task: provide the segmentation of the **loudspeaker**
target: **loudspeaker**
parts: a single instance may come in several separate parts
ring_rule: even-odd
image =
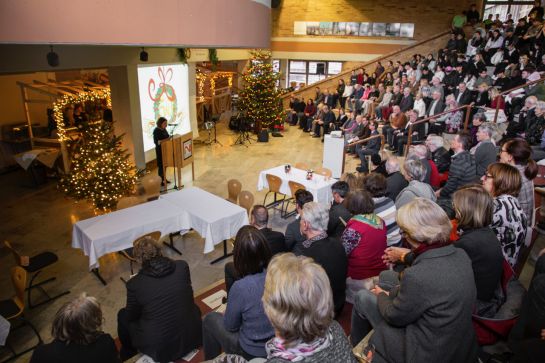
[[[59,64],[59,58],[58,54],[53,51],[53,47],[51,45],[50,50],[50,51],[46,56],[48,65],[52,67],[57,67]]]
[[[261,130],[258,136],[258,142],[267,142],[269,141],[269,137],[268,132],[265,128],[265,130]]]
[[[322,75],[326,74],[325,73],[325,63],[318,63],[317,66],[317,74]]]

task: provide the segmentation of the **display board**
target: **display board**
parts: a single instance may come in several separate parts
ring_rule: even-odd
[[[377,37],[395,37],[412,38],[414,35],[414,24],[410,23],[390,23],[348,22],[322,22],[300,21],[294,21],[294,35],[332,36],[357,36],[368,37],[372,36]]]
[[[189,107],[189,95],[188,66],[183,64],[161,64],[163,65],[138,66],[138,80],[142,130],[145,155],[146,162],[155,159],[155,145],[153,141],[153,131],[156,126],[156,122],[159,117],[165,117],[170,125],[166,128],[168,132],[180,135],[189,133],[191,129]]]

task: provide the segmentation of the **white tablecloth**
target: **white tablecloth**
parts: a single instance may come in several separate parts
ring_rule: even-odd
[[[24,169],[27,170],[34,160],[37,160],[49,168],[53,168],[56,160],[60,154],[60,150],[55,148],[37,148],[14,155],[14,158],[19,165]]]
[[[85,255],[89,257],[89,269],[99,267],[98,259],[105,254],[120,251],[132,247],[134,240],[143,235],[155,231],[161,231],[162,235],[179,231],[187,227],[188,221],[187,215],[173,204],[163,200],[156,200],[77,222],[73,227],[72,238],[72,247],[82,249]]]
[[[331,204],[332,198],[331,185],[335,183],[335,179],[331,178],[328,180],[323,176],[314,174],[312,180],[306,180],[307,170],[298,169],[292,166],[290,172],[286,174],[284,165],[283,165],[266,170],[262,171],[261,170],[258,181],[257,190],[265,189],[269,187],[266,177],[266,174],[271,174],[277,176],[283,180],[280,188],[280,192],[289,196],[291,196],[291,191],[288,184],[288,181],[294,181],[304,185],[307,190],[313,195],[314,201],[326,204]]]
[[[215,195],[196,187],[191,187],[172,193],[161,195],[160,200],[167,201],[171,203],[182,211],[186,213],[187,217],[185,228],[192,228],[196,231],[204,238],[205,242],[204,253],[208,253],[214,251],[214,246],[220,243],[224,240],[234,237],[241,227],[248,224],[247,210]]]

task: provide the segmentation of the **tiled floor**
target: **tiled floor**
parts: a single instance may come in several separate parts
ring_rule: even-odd
[[[45,288],[55,293],[68,289],[72,292],[54,302],[27,312],[27,317],[38,329],[46,341],[50,340],[50,325],[54,314],[63,303],[83,292],[96,297],[101,301],[105,319],[104,330],[116,337],[116,313],[125,303],[125,287],[119,277],[126,277],[130,274],[128,262],[118,254],[107,255],[101,259],[101,273],[109,283],[105,287],[87,270],[88,260],[81,251],[71,248],[71,232],[73,222],[93,216],[93,212],[86,203],[75,203],[56,190],[55,182],[51,181],[46,185],[36,189],[29,186],[26,174],[22,170],[0,176],[0,222],[0,237],[12,242],[15,247],[25,254],[32,255],[44,250],[51,250],[59,255],[60,261],[45,272],[46,276],[55,275],[59,279]],[[224,119],[218,126],[218,139],[224,146],[216,144],[211,146],[195,144],[195,181],[191,182],[191,169],[184,170],[183,181],[185,185],[194,185],[222,197],[227,197],[227,179],[236,178],[241,181],[244,189],[254,193],[256,204],[262,202],[265,192],[256,190],[259,171],[286,163],[305,162],[314,167],[321,166],[323,148],[320,139],[313,138],[296,128],[288,129],[283,133],[284,137],[271,137],[268,143],[253,143],[247,146],[231,146],[238,136],[226,128]],[[210,261],[222,254],[221,245],[212,253],[203,256],[203,241],[196,233],[190,233],[182,238],[178,237],[174,244],[184,252],[183,258],[189,263],[195,292],[223,278],[223,262],[215,265],[210,265]],[[14,264],[13,257],[2,247],[0,253],[0,299],[9,298],[13,292],[8,271]],[[14,335],[14,346],[18,348],[31,344],[31,334],[23,328]],[[271,214],[271,227],[283,232],[288,221],[281,219],[276,211]],[[347,157],[346,170],[353,171],[358,163],[356,159]],[[529,265],[523,273],[524,281],[528,280],[533,268]],[[24,362],[29,361],[30,353],[17,361]],[[174,258],[181,258],[166,249],[165,253]],[[208,134],[204,133],[200,137],[206,140]],[[0,361],[4,355],[0,351]]]

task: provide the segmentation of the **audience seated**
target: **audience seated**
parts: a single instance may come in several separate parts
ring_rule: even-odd
[[[398,209],[407,204],[416,198],[425,198],[435,202],[436,196],[434,191],[430,184],[424,182],[425,175],[426,171],[421,160],[408,158],[403,165],[403,174],[408,183],[408,185],[400,192],[395,201],[396,208]]]
[[[476,297],[476,291],[471,263],[466,253],[449,244],[451,225],[446,213],[434,202],[422,198],[418,198],[398,210],[397,221],[413,251],[413,262],[398,277],[394,271],[384,271],[378,284],[373,290],[362,290],[358,293],[352,314],[351,341],[355,345],[373,328],[374,332],[369,341],[375,348],[372,362],[476,362],[478,349],[471,317]],[[385,259],[392,263],[397,261],[389,260],[386,253]]]
[[[387,182],[387,190],[386,194],[390,199],[395,200],[399,194],[408,184],[407,180],[405,179],[400,170],[399,159],[395,157],[390,157],[386,162],[386,169],[388,173]]]
[[[387,230],[385,223],[379,216],[374,213],[374,204],[371,195],[364,191],[360,190],[348,193],[345,203],[347,208],[353,216],[347,223],[346,228],[342,234],[341,239],[344,249],[348,257],[348,268],[346,285],[347,287],[346,300],[351,303],[354,303],[354,297],[357,292],[362,289],[369,289],[374,286],[374,279],[379,273],[387,268],[382,260],[382,256],[387,246],[386,240]]]
[[[275,333],[263,309],[262,299],[265,283],[266,269],[272,255],[267,242],[261,232],[255,226],[244,226],[238,232],[235,239],[233,255],[234,268],[238,278],[229,290],[227,306],[224,315],[217,312],[211,312],[203,318],[203,347],[205,359],[211,359],[219,355],[223,349],[224,353],[238,354],[249,360],[255,357],[266,357],[265,344]]]
[[[451,160],[451,156],[448,150],[445,149],[444,145],[444,141],[442,137],[437,135],[430,134],[427,138],[425,144],[429,149],[431,153],[431,158],[437,167],[439,173],[444,173],[449,171]]]
[[[91,363],[99,362],[110,363],[116,363],[121,362],[113,339],[109,334],[104,333],[101,329],[103,322],[103,316],[100,304],[95,298],[83,294],[75,299],[63,305],[54,316],[51,332],[53,339],[51,343],[37,346],[29,362],[34,363],[70,363],[74,362]]]
[[[521,246],[525,243],[527,233],[528,220],[516,197],[519,193],[521,188],[521,178],[520,174],[516,168],[510,165],[502,163],[496,163],[489,166],[485,174],[482,178],[483,187],[494,199],[494,208],[492,225],[491,226],[501,244],[503,255],[513,268],[516,264]]]
[[[386,196],[387,188],[387,180],[383,175],[376,173],[371,173],[363,179],[363,184],[364,190],[370,194],[373,200],[374,206],[374,213],[380,217],[385,222],[387,230],[387,246],[396,246],[401,244],[401,235],[395,219],[397,211],[393,200]]]
[[[337,181],[331,187],[332,191],[333,201],[329,211],[329,219],[327,229],[328,236],[333,237],[340,237],[344,230],[347,222],[352,217],[352,213],[345,206],[344,200],[349,191],[349,186],[347,182],[341,181]]]
[[[313,195],[309,191],[300,189],[296,191],[294,196],[295,200],[297,215],[294,221],[290,222],[286,228],[285,235],[285,239],[286,247],[288,251],[293,251],[296,245],[301,244],[306,238],[301,234],[300,229],[300,223],[299,219],[302,208],[305,203],[313,201]]]
[[[474,314],[485,317],[493,317],[503,302],[501,297],[496,296],[496,290],[500,285],[503,269],[503,256],[500,243],[491,227],[494,204],[492,199],[482,186],[476,185],[472,186],[464,186],[453,194],[453,204],[456,215],[457,226],[460,233],[459,239],[455,242],[453,246],[463,249],[471,259],[477,293],[477,300]]]
[[[269,246],[271,253],[274,255],[278,253],[285,252],[287,251],[287,248],[284,235],[281,232],[275,231],[268,227],[268,217],[269,219],[268,211],[266,207],[262,205],[254,205],[250,213],[250,224],[260,230],[267,242]]]
[[[323,267],[326,272],[330,282],[333,293],[334,308],[335,314],[340,313],[345,301],[345,293],[347,270],[347,257],[343,246],[337,238],[328,237],[327,232],[327,226],[329,217],[328,211],[324,205],[314,202],[309,202],[304,205],[300,219],[301,232],[306,236],[306,240],[302,244],[300,249],[294,250],[295,255],[301,255],[313,258],[316,263]]]
[[[522,183],[520,191],[517,197],[521,207],[526,215],[527,220],[530,224],[533,219],[534,197],[534,191],[533,180],[537,175],[538,168],[534,160],[531,159],[532,150],[526,141],[521,139],[508,140],[501,148],[500,157],[500,162],[514,166],[519,172],[521,176]]]
[[[140,352],[147,355],[156,361],[175,361],[201,345],[202,340],[201,331],[201,312],[194,302],[189,267],[186,261],[180,260],[175,261],[163,256],[160,247],[154,239],[147,237],[139,240],[134,244],[133,255],[142,266],[139,272],[127,282],[127,300],[126,307],[121,309],[118,314],[118,334],[121,344],[120,356],[123,361]]]
[[[360,166],[356,168],[357,171],[365,173],[368,172],[368,161],[366,156],[371,156],[378,153],[380,149],[381,145],[381,140],[380,136],[375,138],[371,139],[363,146],[360,144],[356,146],[356,152],[359,157],[361,162]],[[377,123],[374,121],[370,121],[368,124],[368,128],[370,132],[368,137],[375,136],[379,135],[377,128]],[[357,146],[360,146],[359,149]]]

